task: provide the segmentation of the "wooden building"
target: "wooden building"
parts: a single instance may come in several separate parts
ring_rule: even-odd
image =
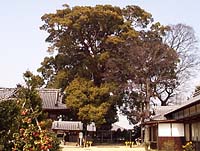
[[[16,88],[0,88],[0,102],[4,100],[14,99],[15,98]]]
[[[68,142],[77,142],[79,137],[79,133],[83,131],[83,123],[80,121],[54,121],[52,124],[52,130],[58,134],[58,135],[62,136],[65,141]]]
[[[182,145],[183,145],[187,142],[192,141],[194,146],[195,150],[198,151],[200,150],[200,96],[199,94],[195,94],[191,99],[187,100],[187,102],[182,105],[178,106],[162,106],[155,108],[155,115],[151,117],[149,121],[144,122],[145,128],[145,142],[149,142],[150,143],[150,147],[153,149],[157,148],[158,150],[169,149],[178,151],[182,151]]]
[[[63,102],[63,96],[60,91],[60,89],[50,89],[44,88],[42,89],[38,89],[39,94],[42,100],[42,108],[44,112],[48,113],[48,117],[54,121],[57,120],[68,120],[68,115],[70,111],[69,110]]]
[[[70,111],[66,106],[63,99],[63,95],[61,94],[60,89],[55,89],[39,88],[41,89],[37,89],[40,96],[42,100],[42,110],[47,113],[48,113],[48,117],[53,120],[52,126],[52,130],[56,132],[57,134],[62,136],[65,134],[67,137],[66,141],[72,142],[76,142],[80,132],[83,132],[83,125],[81,121],[72,121],[69,116],[70,115]],[[100,143],[105,142],[113,142],[117,139],[119,138],[114,135],[119,129],[121,133],[126,128],[123,128],[115,124],[111,125],[105,126],[107,128],[103,129],[97,129],[94,123],[92,123],[87,126],[87,138],[94,140]],[[12,99],[16,99],[16,94],[19,88],[0,88],[0,102],[4,100]],[[122,137],[118,139],[122,139],[122,141],[124,141]]]
[[[195,92],[194,97],[187,101],[188,102],[178,108],[165,114],[165,115],[167,118],[168,119],[173,119],[183,124],[184,126],[184,140],[187,142],[192,141],[195,147],[195,150],[198,151],[200,150],[200,94]]]
[[[67,105],[63,103],[63,99],[62,95],[60,91],[60,89],[51,89],[43,88],[41,89],[37,89],[40,96],[42,100],[42,110],[47,113],[48,113],[48,117],[54,121],[54,120],[58,120],[62,118],[63,119],[67,118],[69,111],[66,106]],[[14,99],[16,99],[16,94],[19,88],[0,88],[0,101]]]

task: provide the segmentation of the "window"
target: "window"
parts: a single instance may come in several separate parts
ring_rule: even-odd
[[[160,123],[158,126],[158,136],[165,137],[172,137],[170,136],[177,137],[184,136],[184,124],[182,123]]]
[[[158,126],[158,136],[171,136],[171,123],[160,123]]]
[[[178,119],[179,118],[178,113],[179,112],[175,112],[174,114],[173,112],[173,117],[174,119]]]
[[[178,137],[183,136],[184,136],[184,124],[180,123],[172,123],[172,136]]]

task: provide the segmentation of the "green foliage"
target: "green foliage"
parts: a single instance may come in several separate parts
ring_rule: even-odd
[[[41,100],[37,101],[33,99],[38,99],[38,97],[32,97],[37,94],[34,92],[30,95],[31,92],[23,88],[23,92],[21,87],[19,93],[20,93],[20,97],[25,96],[27,97],[23,98],[15,98],[18,100],[6,100],[0,103],[0,144],[3,144],[3,150],[9,151],[14,150],[12,151],[18,150],[29,151],[31,150],[38,151],[50,149],[50,151],[57,151],[59,148],[59,142],[56,137],[56,135],[50,132],[49,131],[48,120],[43,121],[42,122],[42,118],[44,120],[44,116],[42,114],[41,108],[38,107],[38,103]],[[37,103],[33,105],[33,102]],[[24,95],[21,94],[24,92]],[[26,95],[28,94],[29,96]]]
[[[114,63],[112,58],[116,55],[121,55],[118,52],[119,46],[123,44],[127,38],[132,38],[138,36],[137,31],[131,27],[131,25],[128,20],[124,20],[124,16],[129,14],[123,12],[119,7],[115,7],[108,5],[98,5],[94,7],[87,6],[85,7],[77,6],[73,8],[66,7],[62,10],[58,10],[55,14],[45,14],[42,18],[44,24],[40,29],[47,31],[49,35],[46,41],[50,43],[49,51],[57,52],[55,56],[50,58],[46,57],[42,63],[42,66],[38,70],[48,82],[51,87],[57,87],[58,83],[62,83],[62,79],[58,78],[61,70],[66,73],[67,76],[64,76],[65,81],[65,85],[59,85],[64,88],[78,75],[85,78],[93,80],[96,85],[100,85],[101,83],[109,80],[110,76],[109,72],[115,73],[120,75],[120,72],[112,70],[113,68],[112,66]],[[148,20],[148,16],[146,12],[138,7],[133,10],[142,12],[137,14],[131,18],[139,18],[141,20],[135,19],[135,22],[142,22],[142,18],[144,18]],[[147,17],[142,17],[144,15]],[[117,80],[117,77],[114,79]],[[128,8],[132,8],[131,6]]]
[[[36,89],[35,88],[41,84],[42,80],[38,76],[34,76],[32,73],[27,71],[24,75],[25,82],[27,87],[21,87],[18,93],[18,98],[20,102],[21,106],[20,114],[21,114],[20,122],[20,126],[18,127],[17,132],[13,134],[14,146],[12,149],[14,151],[22,150],[25,151],[57,151],[59,150],[59,143],[58,139],[54,139],[57,137],[53,133],[49,131],[47,126],[49,123],[49,121],[44,119],[44,116],[42,112],[42,103],[38,93]]]
[[[12,151],[16,151],[20,150],[27,151],[49,151],[58,151],[59,149],[59,142],[57,138],[56,139],[56,135],[48,131],[45,126],[45,121],[42,121],[38,122],[37,117],[39,116],[38,111],[32,111],[31,108],[22,108],[21,111],[21,117],[20,126],[17,132],[13,134],[14,146],[12,149]]]
[[[0,103],[0,144],[3,144],[3,150],[10,151],[39,151],[59,151],[59,140],[57,139],[55,134],[49,131],[49,125],[50,121],[46,119],[42,112],[41,102],[41,98],[39,97],[38,93],[35,88],[35,87],[39,85],[41,79],[34,75],[30,72],[25,72],[24,77],[26,83],[26,87],[18,87],[17,95],[16,96],[16,100],[6,100]]]
[[[116,104],[118,104],[129,79],[134,86],[134,89],[128,89],[144,98],[130,99],[126,103],[130,103],[127,108],[137,104],[142,111],[146,110],[147,112],[139,114],[140,113],[134,113],[139,115],[148,117],[149,103],[151,97],[159,97],[160,92],[156,91],[165,88],[171,90],[176,83],[176,76],[175,71],[178,61],[176,52],[170,47],[163,43],[163,38],[168,30],[168,27],[163,26],[158,22],[154,24],[152,15],[144,10],[137,6],[128,6],[123,9],[109,5],[98,5],[93,7],[89,6],[78,6],[71,8],[65,4],[64,9],[59,10],[55,13],[46,14],[41,17],[44,23],[40,28],[49,34],[45,41],[50,43],[49,50],[50,53],[55,53],[54,56],[46,57],[38,70],[46,81],[48,87],[61,88],[63,91],[67,86],[67,105],[72,108],[75,114],[81,120],[85,120],[86,123],[93,119],[97,120],[97,118],[85,115],[86,112],[97,113],[99,110],[101,114],[97,116],[105,116],[105,122],[109,119],[114,119],[109,122],[116,120],[115,116],[108,119],[109,115],[116,115],[116,106],[111,103],[107,95],[109,93],[99,94],[103,89],[108,92],[104,85],[115,83],[117,89],[113,93],[116,98]],[[78,76],[87,80],[87,82],[83,81],[76,82]],[[140,101],[140,103],[132,103],[132,101]],[[76,83],[85,83],[80,86]],[[133,112],[135,107],[131,107]],[[103,119],[100,123],[104,123]]]
[[[56,75],[55,75],[53,80],[48,83],[48,87],[51,88],[59,88],[57,89],[62,88],[63,89],[67,84],[68,86],[68,83],[69,79],[68,81],[69,76],[67,71],[63,70],[59,70]]]
[[[39,87],[43,85],[44,83],[43,79],[39,76],[37,75],[32,75],[34,74],[29,71],[26,71],[23,75],[25,81],[27,86],[29,89],[34,90],[34,89]]]
[[[66,95],[66,105],[78,114],[78,119],[82,121],[87,124],[93,122],[94,122],[98,125],[108,122],[108,119],[113,120],[115,120],[116,116],[116,113],[112,114],[113,115],[109,114],[110,116],[107,120],[105,116],[111,111],[108,110],[115,110],[115,107],[111,106],[115,103],[114,98],[114,96],[111,96],[110,93],[113,92],[115,87],[111,84],[103,84],[99,87],[95,86],[93,82],[85,79],[83,78],[77,77],[79,78],[74,79],[66,89],[65,91]]]
[[[13,133],[15,133],[20,124],[19,121],[20,106],[19,105],[17,102],[18,101],[10,100],[7,100],[0,102],[0,145],[3,145],[3,150],[10,151],[12,147]]]
[[[85,117],[85,112],[89,111],[93,113],[98,113],[99,110],[102,116],[106,113],[106,121],[110,123],[116,121],[116,106],[112,103],[110,103],[107,94],[97,94],[107,90],[103,88],[105,83],[115,83],[115,85],[119,85],[118,90],[112,91],[116,97],[115,104],[118,104],[121,96],[122,87],[132,75],[129,74],[130,65],[126,63],[128,54],[122,48],[127,44],[127,40],[129,39],[137,43],[136,39],[140,40],[139,32],[135,29],[139,27],[140,30],[147,27],[152,21],[151,15],[139,7],[135,6],[128,6],[123,9],[109,5],[98,5],[94,7],[88,6],[78,6],[71,8],[67,5],[65,5],[63,10],[59,10],[55,13],[46,14],[41,17],[44,23],[41,29],[47,31],[49,34],[45,41],[50,42],[49,52],[55,52],[55,57],[46,57],[41,64],[42,65],[38,70],[43,76],[43,77],[47,82],[47,87],[60,88],[64,90],[69,84],[71,88],[71,82],[78,77],[88,79],[88,81],[92,81],[95,87],[87,92],[88,94],[82,93],[84,86],[79,90],[79,87],[76,83],[76,91],[66,90],[71,92],[67,96],[67,105],[72,107],[79,118],[84,119],[96,119],[95,117]],[[79,110],[78,106],[85,106],[85,108],[81,108],[82,111],[78,114]],[[109,118],[110,115],[115,115],[111,118]],[[104,122],[103,118],[100,123]]]
[[[126,19],[131,22],[134,26],[139,27],[137,26],[142,27],[144,28],[153,21],[152,15],[139,7],[140,6],[136,6],[132,5],[133,6],[125,6],[127,7],[123,9],[123,13]]]

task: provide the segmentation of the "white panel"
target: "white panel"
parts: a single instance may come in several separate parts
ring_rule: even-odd
[[[92,124],[87,125],[87,131],[96,131],[96,127],[94,122],[90,123]]]
[[[180,123],[172,123],[172,136],[177,137],[185,136],[184,135],[184,124]]]
[[[158,126],[158,136],[164,136],[167,137],[165,136],[170,137],[171,135],[171,128],[170,123],[159,123]]]

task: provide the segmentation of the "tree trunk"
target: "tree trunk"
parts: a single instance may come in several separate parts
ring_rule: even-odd
[[[141,123],[143,123],[146,118],[147,120],[150,116],[150,104],[151,90],[150,83],[150,79],[147,78],[146,81],[146,91],[145,106],[143,112],[144,112],[143,116],[144,115],[142,118]],[[145,132],[145,128],[146,127],[141,127],[141,138],[142,142],[147,143],[145,142],[144,142],[144,138],[146,134],[144,133],[144,134],[143,136],[143,132]]]
[[[151,90],[150,83],[150,79],[147,78],[146,81],[146,91],[145,106],[145,118],[149,118],[150,114],[150,104]]]
[[[161,106],[167,106],[167,101],[161,101]]]

